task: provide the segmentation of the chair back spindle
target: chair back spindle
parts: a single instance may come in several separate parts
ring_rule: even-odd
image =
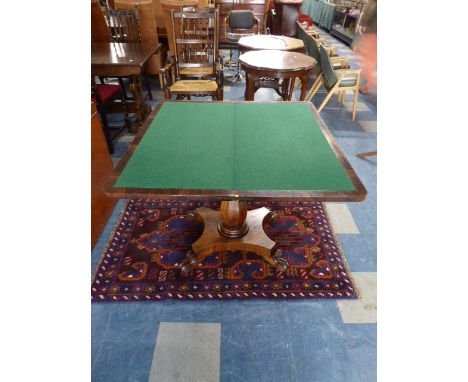
[[[140,22],[138,9],[137,5],[133,10],[112,9],[108,9],[106,15],[107,22],[110,30],[113,42],[124,43],[136,43],[141,42]]]

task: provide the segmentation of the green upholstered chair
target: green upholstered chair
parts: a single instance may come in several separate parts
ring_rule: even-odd
[[[315,94],[314,90],[320,86],[322,82],[322,69],[320,63],[320,47],[322,44],[316,39],[310,35],[297,23],[298,38],[303,41],[306,54],[312,57],[316,60],[317,64],[314,68],[313,73],[316,78],[311,88],[304,99],[309,102],[313,93]],[[349,61],[347,57],[330,57],[334,69],[349,69]],[[331,54],[330,50],[326,48],[330,56]]]
[[[354,91],[354,97],[352,119],[355,119],[359,91],[360,75],[361,69],[354,70],[348,69],[335,69],[327,51],[322,45],[320,48],[320,62],[322,78],[321,81],[328,93],[317,111],[321,112],[333,94],[338,94],[338,100],[344,103],[344,98],[345,92],[349,90]],[[319,86],[316,86],[314,90],[312,91],[308,100],[312,98],[318,90]]]

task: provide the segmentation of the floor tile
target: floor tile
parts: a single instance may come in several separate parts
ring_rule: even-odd
[[[349,347],[347,341],[347,335],[344,324],[311,324],[309,325],[292,325],[288,328],[289,340],[291,347],[291,354],[293,361],[293,381],[316,381],[339,382],[361,382],[356,366],[355,360]]]
[[[247,323],[253,323],[260,324],[265,323],[286,324],[286,317],[285,304],[279,300],[257,299],[259,300],[231,300],[221,301],[222,317],[221,323],[234,323],[238,322]]]
[[[326,208],[330,221],[333,231],[337,234],[360,234],[359,230],[348,207],[345,203],[325,203]]]
[[[362,128],[364,130],[367,132],[377,132],[377,122],[375,121],[358,121],[358,122]]]
[[[338,234],[337,237],[339,243],[343,251],[349,267],[352,272],[377,272],[377,266],[376,239],[374,235],[361,233],[360,235],[356,235]]]
[[[151,365],[156,340],[157,328],[157,324],[128,322],[126,323],[109,321],[105,335],[95,359],[92,364],[92,381],[99,382],[117,382],[140,381],[147,381]]]
[[[148,382],[191,382],[195,381],[206,382],[218,382],[220,378],[220,358],[221,324],[217,323],[173,323],[161,322],[159,329],[149,378]]]
[[[356,369],[360,377],[360,380],[364,382],[373,382],[377,380],[377,356],[376,352],[377,342],[377,324],[349,324],[344,326],[347,337],[347,343],[354,361]]]
[[[221,344],[221,382],[281,382],[292,381],[293,368],[290,345],[287,338],[287,329],[286,325],[245,323],[241,322],[222,324],[221,333],[222,337]]]
[[[377,323],[377,272],[353,272],[352,275],[353,279],[357,285],[360,295],[360,300],[338,300],[337,303],[344,323]]]
[[[357,106],[357,111],[360,112],[367,112],[371,111],[369,107],[366,103],[358,101]],[[344,104],[345,108],[350,111],[354,110],[353,109],[353,101],[345,101]],[[352,94],[350,94],[349,97],[352,98]]]
[[[163,308],[160,317],[161,321],[168,322],[188,322],[211,323],[221,322],[222,313],[221,306],[222,302],[218,300],[214,301],[182,301],[168,300],[162,303]]]

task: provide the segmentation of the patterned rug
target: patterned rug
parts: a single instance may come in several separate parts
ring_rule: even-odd
[[[332,232],[323,204],[315,202],[286,202],[248,203],[249,209],[265,206],[279,214],[279,218],[263,225],[268,236],[275,241],[290,265],[286,272],[279,272],[254,253],[237,251],[229,251],[208,256],[188,277],[182,276],[179,267],[191,245],[202,234],[203,224],[199,220],[188,218],[187,213],[203,205],[219,210],[219,202],[142,200],[130,200],[124,209],[114,232],[103,254],[92,284],[92,301],[151,301],[167,299],[195,299],[304,298],[357,298],[356,291],[348,271],[346,263]]]

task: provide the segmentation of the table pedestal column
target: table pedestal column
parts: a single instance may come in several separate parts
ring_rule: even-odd
[[[283,258],[280,250],[272,251],[276,243],[265,234],[263,227],[263,220],[270,212],[267,208],[263,207],[248,212],[246,202],[234,201],[222,201],[220,211],[213,210],[205,207],[197,209],[196,214],[201,217],[204,223],[204,230],[200,238],[192,244],[192,250],[188,252],[186,259],[182,262],[181,267],[182,274],[186,276],[204,259],[215,252],[228,251],[242,251],[253,252],[260,256],[271,265],[281,271],[287,270],[288,266],[287,260]]]

